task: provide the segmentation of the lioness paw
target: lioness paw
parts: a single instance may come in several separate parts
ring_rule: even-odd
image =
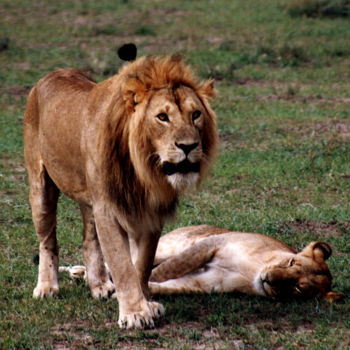
[[[51,297],[59,294],[59,286],[57,285],[53,285],[49,283],[38,283],[38,284],[34,290],[33,293],[33,297],[35,298],[42,299],[46,297]]]
[[[99,285],[92,287],[90,287],[91,293],[93,298],[100,299],[100,298],[104,299],[109,298],[112,296],[115,291],[115,287],[113,283],[114,282],[108,281]]]

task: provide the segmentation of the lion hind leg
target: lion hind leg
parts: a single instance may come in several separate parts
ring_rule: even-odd
[[[102,253],[96,231],[95,223],[92,210],[89,206],[81,205],[80,207],[83,219],[83,253],[86,266],[86,279],[90,289],[91,293],[94,298],[107,298],[112,295],[115,290],[114,284],[110,279],[104,262]]]
[[[39,242],[39,271],[38,282],[33,292],[33,297],[38,298],[42,298],[55,295],[59,293],[58,273],[58,248],[56,236],[56,219],[57,203],[59,194],[59,190],[50,178],[43,164],[40,160],[35,168],[28,169],[30,185],[30,200],[32,211],[32,216]]]
[[[59,293],[58,274],[58,247],[56,237],[56,214],[59,191],[49,176],[42,160],[39,147],[39,115],[37,89],[34,87],[29,95],[23,122],[24,148],[25,163],[27,168],[30,187],[29,196],[32,212],[32,217],[39,242],[39,269],[38,282],[32,295],[37,298],[41,298],[54,295]]]
[[[153,269],[150,279],[151,282],[162,282],[173,279],[177,279],[204,266],[204,265],[212,260],[217,250],[217,248],[210,238],[201,241],[188,248],[182,252],[166,260],[159,265]]]

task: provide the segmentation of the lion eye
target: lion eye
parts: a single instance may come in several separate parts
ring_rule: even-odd
[[[163,122],[168,122],[169,120],[168,115],[165,113],[161,113],[157,115],[157,118]]]
[[[201,111],[197,110],[193,112],[192,115],[192,120],[194,121],[200,117],[201,115]]]
[[[289,267],[292,267],[295,263],[295,259],[291,259],[289,262]]]

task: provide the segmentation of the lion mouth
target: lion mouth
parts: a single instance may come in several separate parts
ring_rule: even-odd
[[[196,172],[197,174],[200,170],[200,164],[199,162],[195,163],[190,162],[187,158],[179,163],[172,163],[167,161],[163,162],[162,167],[163,171],[166,175],[170,176],[177,173],[183,174],[187,174],[191,172]]]
[[[270,287],[269,283],[265,280],[261,280],[261,285],[262,289],[266,296],[269,296],[270,294],[267,289],[267,285],[268,286]]]
[[[268,279],[267,274],[268,273],[264,272],[260,275],[260,284],[262,289],[265,294],[265,296],[270,296],[274,297],[273,289],[271,284],[269,280]]]

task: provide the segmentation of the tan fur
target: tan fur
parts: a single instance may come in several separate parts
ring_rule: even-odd
[[[153,269],[150,279],[150,289],[153,294],[164,294],[188,292],[238,292],[278,298],[303,297],[307,298],[321,296],[330,301],[345,297],[342,293],[331,292],[331,274],[325,261],[331,254],[331,247],[326,242],[313,242],[309,244],[299,253],[292,248],[282,242],[265,235],[249,233],[233,232],[211,226],[201,225],[181,228],[164,235],[159,242],[155,260],[157,266]]]
[[[214,113],[209,106],[209,100],[214,96],[213,81],[197,82],[190,68],[178,57],[150,58],[143,57],[124,66],[116,76],[97,84],[84,72],[74,69],[62,69],[49,74],[38,82],[29,95],[24,120],[24,150],[30,185],[30,198],[33,219],[40,244],[39,282],[34,290],[34,297],[41,298],[59,293],[58,276],[58,248],[56,238],[56,211],[58,196],[60,191],[79,203],[84,223],[83,252],[87,270],[87,279],[93,297],[106,297],[114,291],[105,268],[104,261],[110,266],[120,310],[119,325],[123,327],[153,326],[153,318],[164,312],[162,305],[149,301],[148,281],[158,240],[164,223],[174,212],[179,195],[187,186],[198,185],[212,163],[218,144]],[[168,119],[163,121],[159,116],[165,113]]]
[[[155,266],[152,272],[149,284],[152,294],[166,294],[196,292],[239,292],[268,297],[288,299],[292,297],[300,297],[309,298],[320,296],[331,302],[335,300],[344,298],[344,294],[331,291],[331,284],[332,276],[325,261],[331,254],[331,247],[326,242],[313,242],[309,244],[299,253],[284,243],[265,235],[250,233],[234,232],[224,229],[206,225],[180,228],[169,233],[160,238],[155,259]],[[84,276],[85,272],[84,266],[75,266],[71,267],[61,267],[59,271],[68,271],[72,277]]]

